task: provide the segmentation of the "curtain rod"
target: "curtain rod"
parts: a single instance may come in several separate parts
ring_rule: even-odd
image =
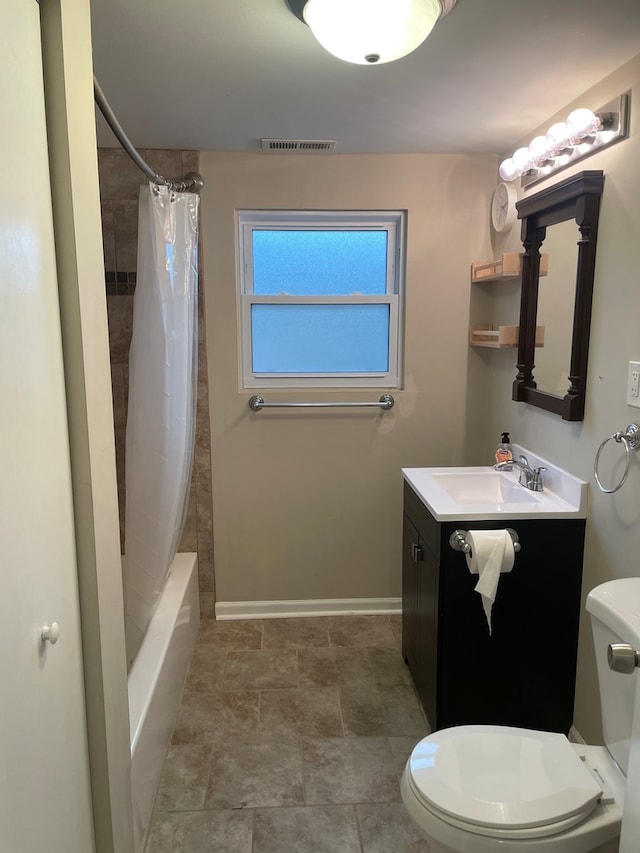
[[[196,172],[188,172],[183,179],[168,179],[156,173],[145,161],[130,141],[108,103],[98,82],[94,75],[94,95],[97,106],[111,129],[126,152],[141,171],[155,184],[164,185],[178,192],[199,192],[205,184],[200,174]]]

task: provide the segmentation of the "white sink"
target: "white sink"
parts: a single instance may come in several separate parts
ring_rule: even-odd
[[[516,466],[510,471],[497,471],[491,466],[473,467],[409,468],[402,469],[403,476],[438,521],[456,520],[562,518],[586,518],[587,483],[524,448],[514,446],[514,455],[526,454],[531,467],[546,467],[543,477],[544,487],[543,492],[535,492],[518,483],[519,471]]]
[[[537,504],[536,493],[525,488],[505,473],[494,470],[466,470],[455,469],[446,472],[434,473],[433,478],[457,503],[465,505],[472,504],[481,504],[530,503]]]

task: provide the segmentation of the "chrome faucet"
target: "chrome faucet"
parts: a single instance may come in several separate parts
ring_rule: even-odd
[[[541,467],[533,469],[530,466],[526,456],[520,455],[517,460],[504,461],[496,464],[492,467],[497,470],[509,469],[513,465],[517,466],[520,470],[519,483],[529,490],[536,491],[543,491],[543,481],[542,474],[547,468]]]

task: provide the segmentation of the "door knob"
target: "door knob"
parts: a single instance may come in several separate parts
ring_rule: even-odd
[[[629,674],[633,673],[635,668],[640,666],[640,652],[634,650],[630,644],[618,643],[616,644],[609,644],[607,651],[607,660],[610,669],[625,674]]]
[[[41,639],[43,643],[49,641],[53,645],[55,645],[59,638],[60,628],[58,623],[54,621],[49,625],[42,626],[41,635]]]

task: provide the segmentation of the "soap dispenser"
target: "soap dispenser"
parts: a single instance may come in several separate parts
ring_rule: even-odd
[[[511,462],[513,459],[512,451],[510,441],[510,437],[508,432],[503,432],[501,435],[501,441],[495,452],[495,459],[496,463]],[[505,470],[510,470],[512,466],[505,466]]]

